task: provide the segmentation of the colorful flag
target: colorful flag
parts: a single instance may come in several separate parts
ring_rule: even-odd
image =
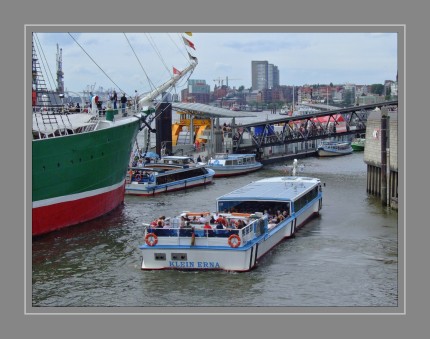
[[[183,36],[183,40],[186,45],[194,49],[195,50],[194,44],[190,41],[184,37]]]
[[[176,75],[180,75],[181,73],[179,70],[174,67],[173,68],[173,74]]]
[[[186,32],[184,33],[190,36],[192,36],[192,32]]]
[[[197,57],[193,56],[188,52],[189,58],[195,61],[197,61]]]

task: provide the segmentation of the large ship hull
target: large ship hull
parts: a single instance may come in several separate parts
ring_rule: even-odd
[[[133,144],[139,128],[139,120],[133,117],[107,127],[97,130],[69,135],[33,140],[32,145],[32,236],[39,235],[94,219],[111,211],[123,202],[125,189],[125,179]]]

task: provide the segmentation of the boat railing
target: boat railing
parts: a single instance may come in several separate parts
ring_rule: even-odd
[[[179,238],[186,237],[193,237],[193,233],[196,238],[228,238],[233,235],[238,235],[241,240],[241,246],[264,233],[267,231],[267,222],[265,222],[264,218],[259,218],[253,220],[247,225],[241,229],[230,228],[220,229],[203,229],[201,224],[190,224],[190,226],[184,227],[179,227],[175,225],[159,228],[148,224],[144,224],[144,238],[148,233],[152,233],[159,237],[165,237],[170,238],[175,237]],[[167,217],[166,221],[171,225],[174,221]]]
[[[37,133],[37,137],[41,139],[84,132],[88,132],[96,129],[100,119],[98,116],[93,116],[88,120],[89,124],[82,126],[77,130],[70,120],[69,115],[66,111],[63,111],[55,107],[51,109],[49,107],[45,110],[41,110],[33,113],[33,129],[34,133]]]

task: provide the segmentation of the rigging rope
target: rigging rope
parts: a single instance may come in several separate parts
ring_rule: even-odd
[[[70,36],[83,51],[103,73],[116,87],[120,92],[125,93],[126,93],[125,91],[120,88],[120,86],[115,83],[109,76],[96,62],[86,51],[77,41],[72,35],[69,31],[68,33]]]

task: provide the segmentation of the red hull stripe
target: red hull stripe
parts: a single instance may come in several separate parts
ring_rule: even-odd
[[[62,203],[69,202],[76,200],[79,200],[92,197],[93,196],[99,196],[105,193],[108,193],[118,189],[119,187],[124,186],[124,181],[111,186],[89,191],[63,196],[47,199],[36,201],[34,201],[32,205],[33,209],[36,208],[49,206]]]
[[[90,220],[103,215],[111,211],[124,201],[124,184],[109,191],[83,198],[49,205],[32,209],[32,236],[46,233]]]

